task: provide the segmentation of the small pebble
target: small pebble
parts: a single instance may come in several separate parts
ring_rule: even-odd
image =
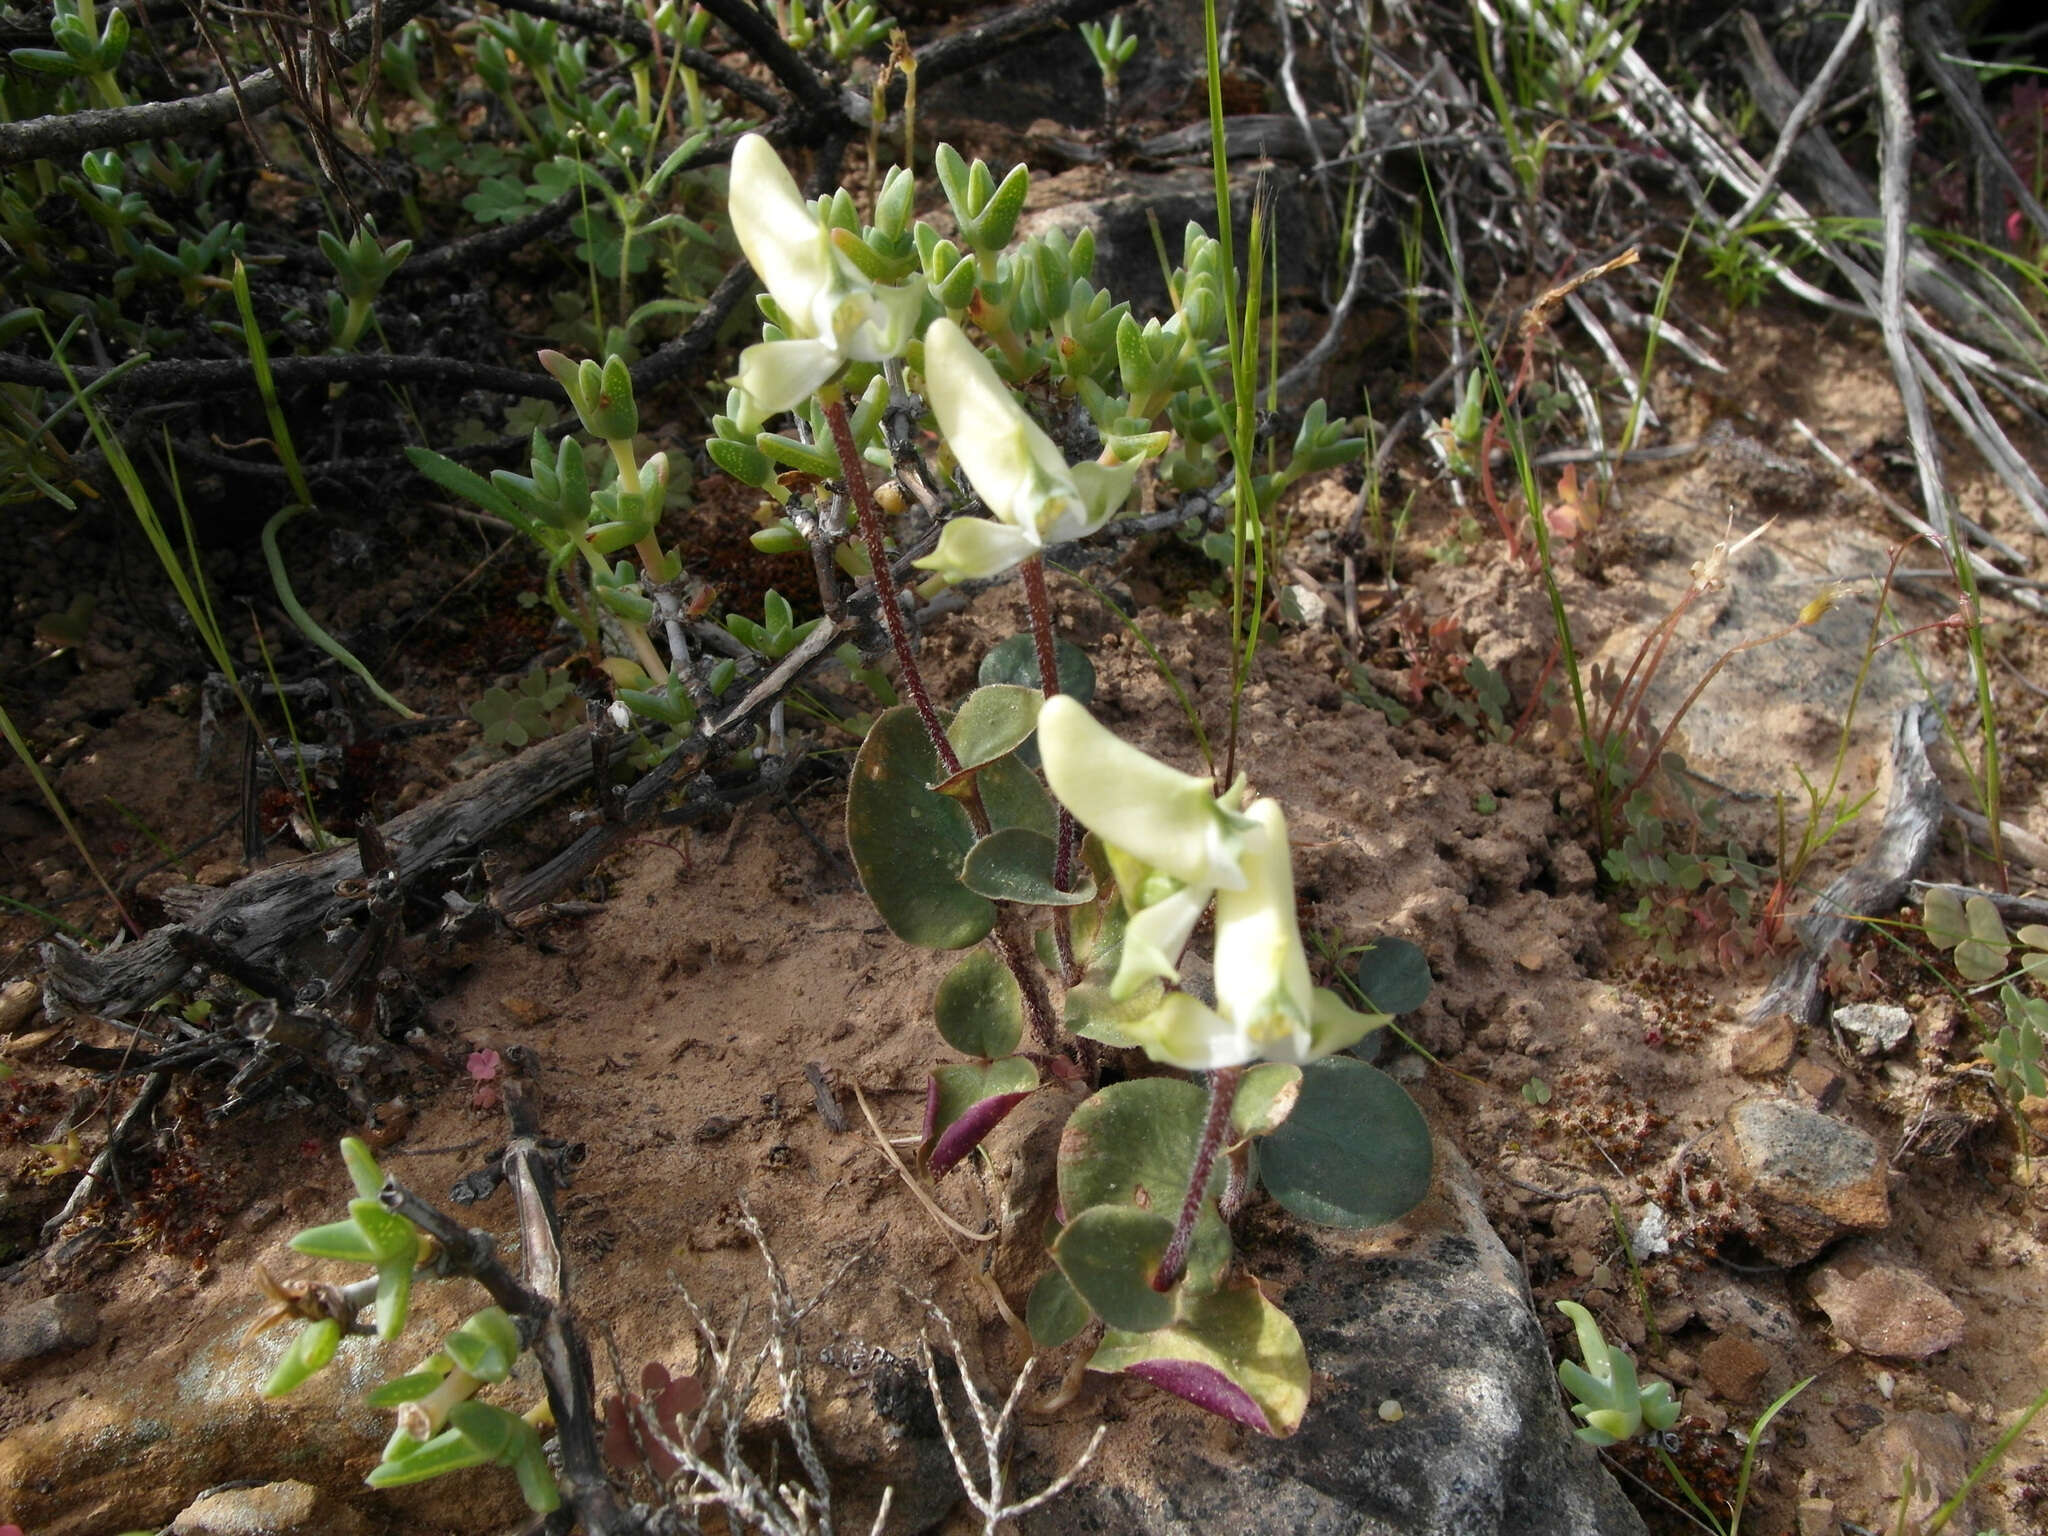
[[[1383,1421],[1389,1423],[1400,1422],[1406,1415],[1399,1401],[1391,1398],[1381,1402],[1377,1409],[1378,1417]]]

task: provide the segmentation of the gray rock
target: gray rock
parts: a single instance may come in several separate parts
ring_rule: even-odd
[[[1857,1128],[1805,1105],[1771,1097],[1751,1097],[1730,1107],[1718,1141],[1730,1185],[1754,1218],[1757,1246],[1768,1260],[1792,1265],[1810,1260],[1843,1234],[1882,1231],[1890,1222],[1885,1159],[1876,1142]]]
[[[19,1364],[53,1354],[86,1347],[98,1340],[100,1325],[98,1307],[91,1297],[81,1293],[65,1293],[15,1307],[0,1314],[0,1366]]]
[[[250,1487],[229,1488],[203,1495],[175,1517],[170,1528],[178,1536],[352,1536],[365,1528],[360,1515],[327,1502],[313,1486],[299,1481],[282,1481]]]
[[[1871,1250],[1861,1249],[1832,1258],[1809,1275],[1807,1283],[1814,1302],[1827,1314],[1837,1336],[1863,1354],[1884,1358],[1924,1359],[1962,1341],[1966,1321],[1963,1312],[1923,1274]]]
[[[1438,1141],[1439,1184],[1428,1201],[1398,1226],[1367,1234],[1300,1228],[1301,1277],[1276,1297],[1298,1324],[1317,1382],[1307,1416],[1296,1436],[1282,1441],[1219,1432],[1192,1412],[1159,1455],[1118,1458],[1022,1525],[1029,1536],[1100,1532],[1128,1536],[1487,1536],[1641,1536],[1644,1524],[1592,1452],[1572,1438],[1539,1322],[1528,1307],[1518,1267],[1487,1222],[1470,1170],[1454,1149]],[[1379,1409],[1391,1399],[1402,1411],[1391,1423]]]
[[[1718,1334],[1742,1329],[1759,1341],[1786,1348],[1795,1344],[1800,1336],[1797,1322],[1784,1306],[1731,1281],[1700,1296],[1696,1310],[1701,1322]]]
[[[1875,1530],[1921,1530],[1936,1509],[1956,1492],[1967,1476],[1971,1460],[1968,1435],[1962,1422],[1952,1414],[1917,1411],[1890,1417],[1859,1458],[1864,1471],[1845,1503],[1845,1512]],[[1899,1507],[1904,1470],[1910,1466],[1913,1474],[1913,1493],[1902,1516]],[[1967,1506],[1952,1528],[1971,1531],[1979,1528]]]
[[[1882,1055],[1894,1049],[1905,1040],[1912,1028],[1912,1017],[1905,1009],[1896,1005],[1859,1003],[1844,1005],[1835,1009],[1832,1016],[1834,1024],[1845,1033],[1855,1038],[1857,1053],[1868,1056]]]

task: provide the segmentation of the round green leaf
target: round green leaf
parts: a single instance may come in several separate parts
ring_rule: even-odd
[[[1155,1290],[1152,1283],[1172,1236],[1174,1220],[1160,1212],[1126,1205],[1100,1205],[1072,1217],[1052,1246],[1053,1258],[1081,1300],[1111,1327],[1140,1334],[1164,1327],[1174,1319],[1175,1295]]]
[[[1116,1083],[1096,1093],[1076,1110],[1063,1131],[1059,1148],[1057,1182],[1061,1209],[1070,1223],[1082,1213],[1101,1205],[1129,1206],[1166,1215],[1177,1214],[1184,1198],[1206,1118],[1207,1095],[1194,1084],[1176,1079],[1152,1078]],[[1215,1286],[1232,1252],[1229,1236],[1215,1203],[1227,1175],[1223,1159],[1217,1159],[1196,1225],[1188,1263],[1187,1287],[1199,1291]]]
[[[898,938],[931,949],[959,949],[978,943],[994,926],[995,906],[960,883],[959,868],[976,837],[962,805],[928,788],[938,776],[938,760],[914,707],[906,705],[885,710],[877,719],[857,756],[848,795],[846,832],[858,875],[885,923]]]
[[[1372,1010],[1391,1015],[1405,1014],[1419,1008],[1428,996],[1433,982],[1425,954],[1419,947],[1401,938],[1383,937],[1372,942],[1358,957],[1356,972],[1358,985],[1371,1001]]]
[[[1088,1323],[1092,1315],[1089,1308],[1058,1268],[1047,1270],[1034,1287],[1027,1303],[1026,1325],[1035,1346],[1042,1350],[1057,1348],[1077,1335]]]
[[[937,1029],[949,1045],[966,1055],[988,1060],[1010,1054],[1021,1040],[1024,1024],[1021,988],[1006,966],[991,951],[976,950],[959,961],[939,984],[935,1005]]]
[[[1053,838],[1022,827],[1007,827],[977,841],[962,863],[961,879],[966,888],[991,899],[1043,906],[1078,906],[1092,901],[1097,893],[1094,878],[1084,867],[1069,872],[1070,889],[1062,890],[1054,882],[1057,846]]]
[[[966,699],[947,731],[964,772],[1012,752],[1033,733],[1043,696],[1037,689],[1009,684],[999,684],[978,688]]]
[[[1036,690],[1042,690],[1042,677],[1032,634],[1026,633],[1009,637],[985,655],[978,670],[978,680],[982,685],[1013,684]],[[1085,705],[1093,701],[1096,683],[1095,671],[1087,654],[1071,642],[1055,637],[1054,643],[1059,690]]]
[[[1298,1427],[1309,1400],[1310,1370],[1298,1331],[1285,1313],[1265,1298],[1249,1278],[1206,1295],[1185,1297],[1179,1318],[1169,1327],[1146,1333],[1109,1330],[1089,1362],[1089,1369],[1134,1375],[1205,1409],[1273,1437],[1289,1436]]]
[[[1026,828],[1052,839],[1057,833],[1057,814],[1054,803],[1037,774],[1023,762],[1021,751],[987,763],[976,773],[976,782],[993,829]]]
[[[1433,1148],[1428,1126],[1414,1102],[1394,1080],[1376,1068],[1350,1057],[1334,1056],[1305,1067],[1298,1103],[1283,1124],[1261,1143],[1260,1175],[1268,1191],[1287,1209],[1310,1221],[1346,1228],[1377,1227],[1397,1220],[1427,1196],[1433,1174]]]

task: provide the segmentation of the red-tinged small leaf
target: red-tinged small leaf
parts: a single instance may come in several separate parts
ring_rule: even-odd
[[[502,1064],[501,1054],[491,1048],[473,1052],[467,1057],[466,1066],[468,1074],[480,1083],[490,1081],[498,1077]]]
[[[1030,1092],[1000,1095],[979,1101],[944,1131],[933,1144],[928,1164],[934,1177],[942,1176],[973,1150]]]
[[[941,1176],[965,1156],[1019,1103],[1039,1086],[1038,1068],[1027,1058],[1012,1055],[989,1063],[954,1063],[936,1067],[930,1075],[921,1154],[934,1176]]]
[[[1218,1369],[1194,1361],[1162,1359],[1142,1362],[1124,1368],[1123,1374],[1135,1376],[1198,1407],[1271,1437],[1277,1432],[1253,1398]]]
[[[603,1446],[605,1458],[617,1471],[630,1472],[638,1469],[643,1463],[643,1456],[632,1433],[625,1404],[615,1396],[605,1399],[603,1410],[605,1429]]]

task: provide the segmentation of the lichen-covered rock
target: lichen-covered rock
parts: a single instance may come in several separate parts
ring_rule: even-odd
[[[1096,1466],[1076,1488],[1022,1524],[1029,1536],[1098,1532],[1127,1536],[1416,1536],[1520,1536],[1640,1536],[1644,1525],[1590,1449],[1575,1441],[1559,1399],[1542,1329],[1527,1305],[1518,1268],[1487,1222],[1469,1169],[1455,1150],[1439,1140],[1437,1188],[1397,1226],[1361,1235],[1302,1229],[1300,1275],[1274,1298],[1295,1318],[1316,1375],[1313,1401],[1300,1431],[1289,1440],[1269,1440],[1194,1416],[1171,1446]]]
[[[209,1493],[194,1501],[170,1523],[174,1536],[359,1536],[365,1528],[361,1517],[324,1499],[318,1490],[304,1482],[290,1480],[249,1487],[233,1487]]]
[[[1750,1097],[1730,1107],[1718,1141],[1731,1188],[1752,1215],[1758,1249],[1773,1263],[1794,1264],[1809,1261],[1842,1235],[1882,1231],[1890,1222],[1885,1159],[1876,1141],[1852,1125],[1803,1104],[1773,1097]]]

